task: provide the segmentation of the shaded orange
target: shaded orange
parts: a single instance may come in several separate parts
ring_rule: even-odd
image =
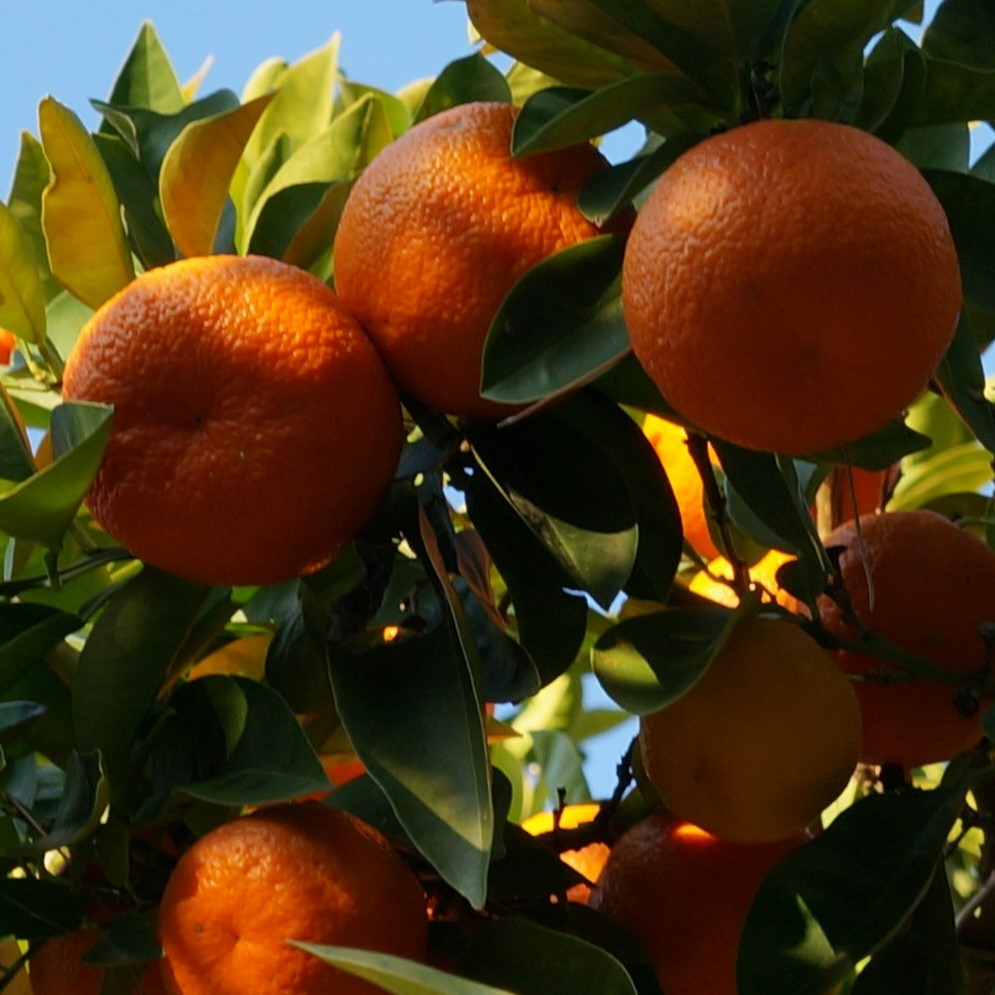
[[[107,972],[105,967],[84,963],[81,958],[100,940],[100,932],[92,928],[82,928],[73,932],[45,940],[31,953],[28,966],[29,977],[34,995],[101,995]],[[163,983],[159,962],[151,962],[143,968],[134,969],[141,972],[137,984],[128,991],[132,995],[165,995],[166,990]]]
[[[770,550],[755,564],[747,569],[753,586],[761,587],[764,601],[773,600],[787,610],[796,613],[804,611],[804,605],[777,584],[777,570],[783,565],[798,559],[792,555],[779,550]],[[698,571],[690,581],[689,589],[718,603],[731,607],[738,605],[740,599],[736,592],[726,581],[734,579],[732,565],[722,556],[709,561],[708,569]]]
[[[685,539],[704,559],[708,560],[721,555],[711,536],[709,529],[709,514],[705,500],[703,483],[697,467],[688,450],[686,429],[682,426],[649,412],[643,421],[642,428],[657,454],[669,480],[679,508]]]
[[[439,411],[471,418],[495,418],[511,409],[479,397],[482,353],[485,337],[502,301],[518,278],[553,252],[601,233],[576,207],[577,192],[591,176],[607,167],[606,159],[590,144],[518,158],[510,157],[511,131],[518,110],[510,104],[478,102],[458,105],[422,121],[379,153],[354,185],[340,219],[334,245],[334,281],[342,300],[367,330],[404,393]]]
[[[87,501],[97,521],[138,558],[189,579],[214,585],[281,582],[325,564],[371,517],[392,478],[404,436],[397,394],[370,341],[327,286],[308,273],[275,260],[259,257],[214,256],[184,260],[143,273],[95,313],[83,329],[65,367],[64,398],[114,404],[110,439]]]
[[[807,840],[803,833],[772,843],[747,845],[727,842],[667,813],[653,813],[630,828],[616,842],[589,904],[626,928],[639,940],[655,969],[661,989],[669,995],[736,995],[736,950],[745,919],[765,873]]]
[[[638,740],[646,776],[671,811],[721,837],[739,843],[759,843],[790,837],[809,826],[846,786],[855,767],[860,740],[860,711],[853,688],[819,644],[795,623],[750,615],[737,624],[701,678],[681,697],[656,712],[642,716]]]
[[[609,846],[603,842],[597,841],[576,849],[568,849],[559,852],[560,859],[591,882],[596,883],[610,852]],[[594,820],[600,810],[600,805],[593,803],[565,805],[559,814],[558,827],[565,830],[576,828]],[[522,828],[532,835],[537,836],[554,832],[557,825],[554,812],[538,812],[523,821]],[[587,903],[592,890],[591,885],[580,883],[569,888],[566,894],[569,901]]]
[[[943,208],[918,170],[892,147],[861,129],[822,120],[758,120],[703,140],[668,167],[648,197],[633,227],[623,263],[622,302],[634,352],[672,407],[699,429],[744,446],[793,454],[816,453],[860,438],[897,416],[919,395],[952,339],[962,298],[957,254]]]
[[[270,807],[224,824],[202,836],[180,859],[164,890],[158,926],[164,951],[163,974],[170,995],[239,995],[258,990],[262,978],[268,991],[298,995],[371,995],[380,988],[352,976],[285,942],[291,939],[315,944],[353,946],[422,961],[427,951],[427,918],[423,894],[417,879],[380,833],[347,812],[311,802]]]
[[[844,525],[824,539],[827,547],[842,546],[839,562],[842,582],[853,610],[864,625],[901,648],[953,672],[982,680],[986,673],[986,648],[978,626],[995,621],[995,552],[981,540],[938,514],[925,510],[903,510],[859,518],[865,554],[859,548],[855,523]],[[964,716],[955,703],[959,687],[925,679],[883,681],[873,677],[901,676],[901,663],[883,657],[841,649],[833,654],[843,670],[862,679],[854,683],[861,707],[864,727],[861,759],[868,763],[894,763],[909,767],[946,760],[981,740],[980,715],[993,698],[987,685],[974,714]],[[851,639],[857,635],[838,605],[827,596],[819,599],[823,624],[831,633]],[[870,573],[874,591],[872,607],[865,569]]]

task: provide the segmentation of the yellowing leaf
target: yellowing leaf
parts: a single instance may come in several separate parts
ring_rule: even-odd
[[[44,294],[41,277],[33,254],[31,245],[9,208],[0,203],[0,325],[21,338],[37,343],[44,341],[46,327]]]
[[[188,124],[168,150],[163,160],[159,183],[160,198],[167,227],[178,249],[186,257],[211,253],[234,173],[247,142],[262,114],[274,98],[270,93],[232,110]]]
[[[39,105],[39,122],[42,144],[52,170],[52,178],[42,197],[42,225],[46,237],[52,272],[63,285],[92,308],[96,308],[133,279],[134,267],[121,216],[119,202],[109,173],[94,142],[77,116],[50,96]]]

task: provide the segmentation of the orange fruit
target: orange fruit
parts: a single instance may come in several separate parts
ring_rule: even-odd
[[[403,392],[436,410],[469,418],[493,419],[513,409],[479,397],[482,352],[486,335],[503,299],[521,275],[554,252],[600,233],[578,210],[577,193],[591,176],[607,167],[607,161],[589,144],[515,159],[510,155],[511,131],[518,109],[506,103],[477,102],[456,106],[424,120],[380,152],[355,183],[343,211],[334,242],[334,276],[337,292],[370,334]]]
[[[812,511],[822,536],[827,534],[853,518],[882,511],[900,475],[900,468],[897,464],[882,470],[871,470],[843,465],[834,466],[819,488]]]
[[[656,712],[641,717],[638,739],[646,776],[671,811],[722,838],[739,843],[766,842],[789,837],[809,827],[846,786],[857,763],[860,734],[860,711],[852,685],[817,642],[794,623],[750,615],[737,624],[700,679],[678,699]]]
[[[559,856],[562,861],[592,882],[597,882],[610,852],[609,846],[605,842],[595,841],[579,848],[560,851]],[[565,805],[559,815],[559,829],[569,830],[593,821],[601,808],[595,803]],[[557,825],[553,812],[537,812],[523,821],[522,828],[534,836],[553,833]],[[591,893],[591,885],[581,883],[569,888],[566,893],[568,901],[587,903]]]
[[[370,341],[327,286],[307,272],[269,258],[213,256],[184,260],[145,272],[99,309],[85,325],[65,366],[64,398],[115,405],[109,440],[87,502],[98,523],[137,557],[190,580],[219,585],[281,582],[324,565],[368,522],[392,479],[404,436],[397,394]]]
[[[0,327],[0,365],[4,366],[9,364],[13,352],[16,347],[16,337],[9,331]]]
[[[982,540],[938,514],[925,510],[903,510],[859,518],[865,553],[860,553],[855,523],[847,523],[824,540],[827,547],[842,547],[839,563],[842,584],[856,617],[870,630],[915,655],[963,676],[965,681],[988,678],[991,664],[978,627],[995,621],[995,552]],[[852,650],[839,650],[833,653],[842,670],[859,678],[854,684],[863,715],[862,761],[870,764],[893,763],[908,767],[946,760],[981,740],[980,715],[992,698],[989,680],[974,713],[965,714],[957,705],[959,686],[926,679],[903,679],[900,661]],[[858,635],[837,603],[824,595],[820,600],[822,623],[832,634],[852,639]],[[866,578],[869,571],[873,588],[873,605]]]
[[[685,427],[651,413],[646,415],[642,425],[643,432],[651,443],[666,472],[678,505],[685,539],[704,559],[709,560],[721,554],[711,536],[709,526],[709,516],[702,479],[687,447],[687,432]]]
[[[655,969],[661,989],[668,995],[736,995],[736,947],[747,915],[765,873],[805,841],[805,835],[795,835],[777,842],[749,845],[728,842],[668,813],[656,812],[635,824],[616,841],[589,905],[627,928],[640,942]]]
[[[625,251],[621,299],[635,354],[672,407],[701,430],[750,448],[800,454],[828,449],[863,437],[898,415],[919,395],[952,339],[962,298],[957,255],[943,208],[917,169],[894,149],[867,132],[845,125],[811,119],[757,121],[708,138],[689,150],[664,172],[638,215]]]
[[[47,939],[31,952],[28,967],[29,978],[34,995],[101,995],[107,971],[106,967],[85,963],[81,958],[100,940],[100,932],[95,928],[83,927],[73,932]],[[136,985],[128,991],[133,995],[166,995],[159,962],[152,962],[142,968],[135,968],[139,975]]]
[[[170,995],[239,995],[258,990],[263,978],[267,991],[312,995],[371,995],[380,988],[333,967],[285,941],[358,947],[421,961],[426,957],[428,926],[423,893],[418,880],[379,832],[345,811],[311,803],[267,807],[217,827],[200,838],[179,860],[163,892],[159,920],[159,933],[165,955],[162,972]]]
[[[758,562],[747,569],[753,586],[760,587],[764,601],[774,601],[789,611],[797,613],[805,611],[804,604],[777,584],[777,571],[782,565],[797,560],[794,556],[779,550],[771,549]],[[733,607],[739,604],[739,597],[731,586],[723,581],[733,580],[733,566],[723,557],[718,557],[709,562],[707,570],[699,570],[690,580],[689,589],[720,604]]]

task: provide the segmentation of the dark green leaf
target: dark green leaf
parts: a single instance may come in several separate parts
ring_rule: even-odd
[[[964,978],[953,913],[954,905],[944,867],[939,866],[934,873],[929,889],[902,930],[872,957],[871,961],[863,968],[851,990],[851,995],[959,995],[964,992]]]
[[[113,86],[109,102],[115,105],[144,108],[166,114],[174,113],[182,109],[184,103],[180,85],[169,59],[151,22],[145,21],[142,26]]]
[[[596,992],[600,995],[636,995],[636,989],[629,975],[619,962],[604,950],[576,937],[515,916],[508,916],[490,922],[474,940],[469,955],[469,966],[481,979],[505,985],[513,991],[542,992],[546,995],[575,995],[579,992]]]
[[[635,714],[648,714],[674,701],[686,692],[699,680],[738,622],[741,613],[716,606],[708,607],[664,610],[623,620],[610,628],[597,639],[592,652],[593,671],[609,696],[623,708]]]
[[[995,117],[995,69],[980,69],[958,63],[935,58],[926,58],[927,71],[924,91],[915,116],[915,123],[921,125],[940,124],[956,122],[965,123],[970,121]]]
[[[293,251],[301,262],[316,255],[313,243],[316,238],[330,247],[337,223],[351,186],[347,183],[333,183],[315,182],[286,187],[267,197],[256,217],[248,248],[249,253],[283,258]],[[310,229],[307,249],[302,245],[306,227]]]
[[[630,578],[638,547],[638,530],[635,513],[622,476],[599,444],[567,421],[558,409],[502,429],[478,425],[469,436],[475,455],[511,506],[559,562],[573,587],[588,592],[601,606],[608,608]]]
[[[539,670],[542,684],[546,685],[565,671],[575,659],[583,641],[586,629],[587,607],[583,597],[564,590],[570,581],[567,573],[498,491],[483,471],[478,468],[466,486],[467,508],[472,521],[482,537],[508,589],[514,608],[519,640]]]
[[[482,709],[467,662],[451,625],[440,623],[425,634],[379,645],[360,655],[332,652],[331,673],[338,711],[358,757],[389,799],[401,825],[424,856],[435,866],[444,879],[477,906],[484,904],[486,871],[492,842],[493,826]]]
[[[160,945],[146,915],[136,912],[124,914],[114,919],[107,927],[102,937],[81,959],[86,963],[110,967],[116,965],[139,965],[149,961],[158,959],[162,953]]]
[[[192,662],[230,617],[233,609],[226,591],[195,585],[147,567],[118,590],[104,606],[80,655],[72,689],[74,721],[79,748],[83,750],[100,750],[113,777],[116,773],[164,682]]]
[[[0,741],[7,741],[25,725],[44,714],[44,707],[36,702],[15,700],[0,702]]]
[[[921,170],[952,170],[958,172],[968,172],[971,154],[971,139],[969,126],[961,121],[954,123],[907,127],[897,143],[896,148]]]
[[[936,377],[950,403],[977,438],[991,453],[995,455],[995,405],[985,398],[985,373],[970,323],[966,316],[962,315],[954,340],[936,372]]]
[[[853,966],[891,939],[929,890],[950,831],[964,803],[966,789],[963,785],[926,791],[910,789],[898,794],[867,796],[843,812],[825,830],[774,868],[763,882],[746,921],[739,948],[739,982],[742,995],[796,995],[821,992],[848,973]]]
[[[477,101],[500,102],[511,102],[511,92],[507,81],[500,71],[481,54],[476,53],[451,62],[439,73],[422,100],[414,117],[414,123],[457,105]]]
[[[905,456],[928,449],[931,439],[908,424],[904,418],[898,418],[868,436],[842,447],[813,455],[815,461],[832,464],[848,462],[854,466],[872,470],[884,470]]]
[[[28,437],[20,415],[10,395],[0,382],[0,480],[21,483],[35,472],[35,466]]]
[[[29,940],[42,939],[71,931],[80,923],[80,909],[68,882],[45,879],[3,877],[0,881],[0,931],[6,936],[13,936]]]
[[[552,87],[538,91],[527,100],[515,122],[512,139],[512,150],[515,155],[526,155],[580,144],[608,133],[634,120],[652,121],[654,112],[661,106],[671,106],[692,101],[699,93],[690,79],[680,75],[656,73],[643,75],[620,81],[594,92],[572,88]]]
[[[983,69],[995,69],[995,10],[987,0],[946,0],[938,4],[923,35],[922,48],[929,56]]]
[[[864,70],[864,85],[860,103],[853,124],[867,131],[877,132],[896,114],[896,106],[902,99],[910,82],[907,78],[908,67],[918,53],[917,48],[905,32],[896,27],[889,27],[882,35],[866,59]]]
[[[329,783],[320,762],[291,709],[280,695],[265,685],[248,678],[217,674],[204,676],[179,686],[168,700],[173,712],[152,757],[156,790],[160,796],[172,790],[206,802],[229,806],[270,804],[329,789]]]
[[[989,312],[995,312],[995,281],[991,278],[995,270],[995,244],[989,235],[995,228],[995,185],[977,176],[949,171],[927,170],[925,175],[945,210],[960,259],[965,299]]]
[[[555,394],[591,378],[619,360],[629,349],[628,333],[622,317],[619,295],[619,272],[625,239],[610,235],[588,240],[553,254],[523,276],[506,297],[494,319],[484,349],[481,392],[484,397],[510,404],[524,404]]]

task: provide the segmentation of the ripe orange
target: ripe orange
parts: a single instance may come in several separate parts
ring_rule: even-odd
[[[224,824],[203,836],[182,856],[168,882],[161,903],[159,930],[165,956],[163,975],[170,995],[238,995],[259,990],[263,980],[267,991],[305,995],[371,995],[380,988],[352,976],[285,942],[289,940],[364,948],[422,961],[427,951],[427,919],[423,893],[416,878],[380,833],[345,811],[306,802],[267,808]]]
[[[647,414],[642,425],[643,432],[652,444],[666,472],[678,505],[685,539],[704,559],[709,560],[721,554],[712,538],[709,529],[709,520],[702,479],[687,447],[687,433],[683,426],[653,414]]]
[[[927,661],[980,681],[990,676],[991,664],[978,626],[995,621],[995,552],[984,542],[936,513],[924,510],[904,510],[859,518],[866,553],[862,557],[853,521],[826,537],[826,547],[842,546],[839,562],[842,583],[857,618],[874,632]],[[842,670],[859,678],[854,684],[863,714],[862,761],[869,763],[894,763],[909,767],[946,760],[981,740],[980,714],[992,699],[989,681],[975,714],[963,714],[955,703],[960,687],[923,679],[888,681],[880,678],[902,676],[901,664],[893,659],[842,649],[834,654]],[[819,599],[823,625],[832,633],[852,639],[857,635],[838,605],[827,596]],[[873,584],[873,607],[868,588],[865,565]]]
[[[9,331],[0,327],[0,366],[4,366],[10,363],[12,353],[16,346],[16,337]]]
[[[84,963],[81,958],[101,939],[99,931],[87,926],[70,933],[48,939],[32,951],[29,961],[29,978],[34,995],[101,995],[107,971],[105,967]],[[153,962],[142,968],[137,984],[129,990],[132,995],[166,995],[159,962]]]
[[[308,273],[270,258],[214,256],[183,260],[142,274],[96,312],[82,331],[65,367],[64,398],[114,404],[114,418],[103,461],[87,499],[100,525],[139,558],[193,581],[223,585],[279,582],[324,565],[367,522],[393,476],[404,434],[397,394],[372,345],[329,288]]]
[[[958,259],[943,208],[915,167],[883,141],[853,126],[810,120],[760,120],[706,139],[684,154],[664,173],[635,220],[623,263],[622,302],[634,352],[670,404],[693,424],[710,433],[751,448],[803,455],[861,438],[900,413],[922,390],[952,338],[962,297]]]
[[[592,882],[597,882],[610,852],[609,846],[603,842],[593,842],[576,849],[562,850],[559,855],[562,861]],[[600,805],[593,803],[566,805],[559,814],[559,828],[567,830],[572,829],[593,821],[598,814]],[[553,832],[556,825],[553,812],[538,812],[526,819],[522,824],[523,829],[536,836]],[[584,904],[588,902],[591,892],[591,885],[580,883],[567,890],[567,900]]]
[[[669,810],[724,839],[745,844],[784,839],[807,828],[844,789],[856,765],[860,738],[860,710],[851,684],[816,641],[791,622],[750,615],[738,623],[701,678],[675,702],[641,718],[639,742],[646,775]]]
[[[772,843],[746,845],[724,841],[697,826],[662,812],[651,814],[627,830],[615,844],[589,904],[625,927],[638,939],[655,968],[661,989],[668,995],[736,995],[736,961],[738,942],[747,914],[765,873],[807,839],[800,834]]]
[[[580,212],[575,202],[581,185],[608,164],[593,146],[586,145],[519,158],[510,157],[511,130],[518,110],[509,104],[480,102],[455,106],[421,122],[383,150],[356,181],[342,214],[334,244],[334,280],[341,299],[367,329],[401,388],[416,400],[440,411],[469,418],[495,418],[511,409],[479,397],[482,351],[485,338],[501,302],[518,278],[553,252],[601,233]]]

